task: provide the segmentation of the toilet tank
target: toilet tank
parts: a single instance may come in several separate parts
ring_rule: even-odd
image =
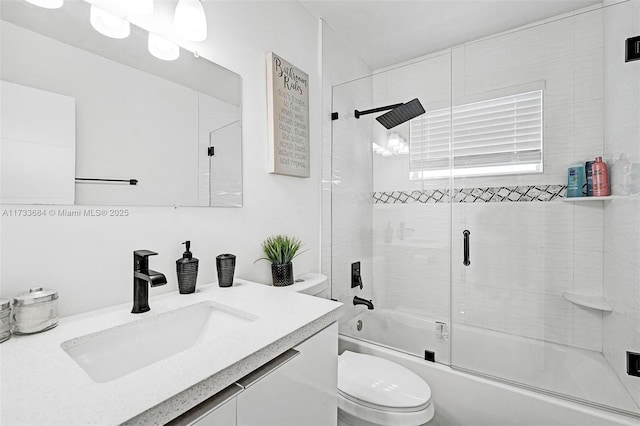
[[[327,277],[321,274],[315,273],[307,273],[296,277],[293,285],[282,287],[276,287],[282,289],[286,289],[292,291],[324,298],[329,298],[329,293],[328,288]]]

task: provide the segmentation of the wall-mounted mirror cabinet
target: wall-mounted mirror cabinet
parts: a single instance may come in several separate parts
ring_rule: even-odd
[[[177,60],[165,61],[150,55],[148,47],[148,32],[131,24],[131,34],[122,40],[105,37],[94,30],[90,23],[90,5],[82,1],[67,1],[62,8],[53,10],[37,7],[21,0],[3,0],[0,8],[2,101],[1,202],[7,204],[44,204],[242,207],[241,76],[181,48]]]

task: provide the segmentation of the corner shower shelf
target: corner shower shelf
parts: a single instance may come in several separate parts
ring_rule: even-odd
[[[640,199],[640,193],[634,193],[636,194],[622,195],[596,196],[584,197],[566,197],[562,198],[562,202],[588,202],[603,201],[620,200],[624,199],[629,200],[636,200]]]
[[[572,293],[567,293],[563,293],[563,297],[567,300],[577,305],[606,312],[612,312],[613,310],[612,306],[603,298],[601,297],[583,295]]]
[[[572,202],[591,201],[602,201],[611,200],[618,197],[614,196],[591,196],[589,197],[567,197],[563,198],[564,203],[565,202]]]

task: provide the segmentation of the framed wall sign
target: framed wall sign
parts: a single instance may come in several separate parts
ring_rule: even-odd
[[[309,177],[310,156],[309,147],[309,86],[308,75],[287,61],[270,51],[267,56],[268,121],[269,129],[269,172],[273,173],[299,177]]]

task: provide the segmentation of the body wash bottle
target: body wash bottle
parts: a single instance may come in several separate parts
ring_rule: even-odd
[[[586,186],[586,196],[593,196],[593,188],[592,167],[594,161],[589,161],[585,163]]]

